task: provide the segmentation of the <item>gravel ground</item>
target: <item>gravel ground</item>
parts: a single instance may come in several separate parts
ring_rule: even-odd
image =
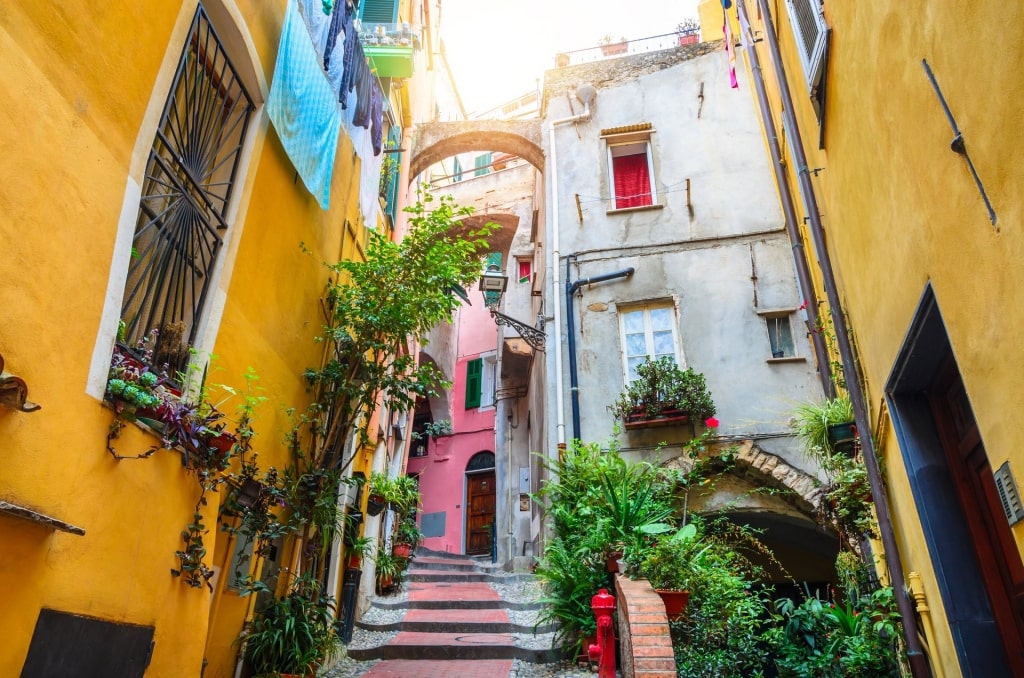
[[[508,678],[591,678],[596,674],[585,667],[568,662],[536,664],[516,659]],[[536,580],[520,581],[514,577],[508,577],[506,581],[490,582],[491,586],[508,602],[525,603],[537,602],[543,593]],[[370,670],[379,660],[357,661],[345,656],[330,669],[320,674],[321,678],[358,678]],[[354,629],[352,641],[348,647],[360,649],[382,645],[395,636],[397,632],[373,632],[357,627]],[[386,624],[400,621],[405,613],[405,608],[389,609],[372,606],[361,620],[374,624]],[[516,633],[515,637],[517,646],[533,648],[551,648],[553,634]],[[507,610],[512,623],[532,628],[538,621],[538,610]],[[407,600],[407,587],[403,586],[401,590],[382,599],[390,603]],[[437,678],[459,678],[455,677],[440,676]]]

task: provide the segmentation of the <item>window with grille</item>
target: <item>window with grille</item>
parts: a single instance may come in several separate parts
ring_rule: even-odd
[[[628,308],[620,312],[620,325],[623,351],[625,383],[629,383],[637,377],[636,369],[648,356],[653,360],[663,357],[671,357],[679,366],[684,367],[679,348],[678,325],[674,306],[667,303],[661,303]]]
[[[809,90],[813,95],[822,77],[828,33],[828,28],[823,15],[822,6],[820,0],[785,0],[793,30],[797,49],[806,78]]]
[[[149,156],[140,201],[121,315],[125,331],[123,341],[133,346],[156,330],[158,335],[150,361],[154,366],[166,365],[171,377],[185,368],[211,288],[212,279],[229,225],[227,213],[239,176],[239,163],[254,106],[204,9],[200,5],[191,24]]]

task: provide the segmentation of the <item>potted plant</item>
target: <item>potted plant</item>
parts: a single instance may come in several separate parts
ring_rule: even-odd
[[[647,552],[640,566],[639,575],[648,580],[664,601],[668,618],[672,620],[680,618],[684,612],[689,599],[690,583],[711,545],[702,543],[695,523],[689,523],[673,533],[662,535]]]
[[[435,422],[428,422],[424,427],[424,431],[429,437],[436,438],[453,434],[453,429],[451,421],[446,419]]]
[[[287,595],[257,612],[242,635],[244,657],[254,675],[273,674],[303,676],[312,675],[342,649],[341,641],[334,628],[335,607],[333,599],[321,592],[316,581],[309,577],[303,577],[296,581]]]
[[[637,367],[637,377],[629,383],[616,400],[609,408],[615,416],[622,420],[626,429],[652,426],[678,424],[694,420],[704,421],[712,417],[717,412],[703,374],[696,372],[691,368],[682,370],[671,356],[663,356],[655,360],[648,357]]]
[[[410,517],[405,517],[398,524],[394,538],[395,542],[393,551],[396,556],[405,558],[409,558],[419,544],[422,536],[418,528],[414,519]]]
[[[364,535],[356,538],[346,545],[346,567],[350,569],[359,569],[364,558],[371,557],[374,549],[374,542],[372,538]]]
[[[420,496],[418,480],[414,476],[402,475],[393,479],[387,499],[392,508],[402,517],[410,515],[419,506]]]
[[[375,573],[377,585],[377,594],[384,594],[390,591],[401,582],[401,576],[404,569],[404,563],[402,559],[382,549],[377,552],[373,559],[375,563]]]
[[[385,474],[376,472],[372,472],[369,480],[367,484],[368,491],[367,508],[367,513],[372,516],[376,516],[380,514],[387,505],[390,497],[393,493],[393,481]]]
[[[821,453],[830,454],[838,452],[851,455],[855,447],[857,435],[852,404],[847,396],[839,396],[821,403],[806,403],[799,406],[794,413],[796,434],[803,444],[805,451],[813,457],[818,457]]]

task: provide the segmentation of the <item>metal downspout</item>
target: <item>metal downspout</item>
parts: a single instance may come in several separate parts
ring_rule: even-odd
[[[552,213],[552,285],[554,306],[552,319],[556,330],[551,336],[554,343],[556,414],[556,422],[557,442],[559,449],[564,448],[566,442],[565,433],[564,400],[563,388],[564,384],[562,370],[562,350],[561,343],[558,339],[561,331],[561,304],[557,292],[560,287],[560,256],[557,151],[555,131],[557,125],[590,119],[590,102],[585,101],[583,113],[552,121],[549,131],[551,188],[551,195],[546,198],[554,204]]]
[[[908,596],[901,559],[890,515],[886,489],[883,483],[873,439],[864,390],[855,371],[854,357],[847,324],[837,289],[835,276],[825,242],[817,201],[811,181],[799,127],[793,113],[793,103],[780,51],[770,8],[767,0],[757,0],[765,26],[764,32],[777,78],[783,109],[782,113],[784,125],[789,128],[793,156],[798,169],[797,173],[800,190],[809,221],[809,228],[819,263],[836,333],[836,340],[842,362],[852,373],[846,381],[860,435],[861,447],[870,484],[885,553],[885,558],[898,607],[902,620],[910,667],[914,678],[924,678],[932,675],[929,663],[921,645],[913,601]],[[736,3],[746,22],[744,1]]]
[[[570,262],[575,260],[576,254],[566,256],[566,311],[567,333],[567,349],[569,357],[571,413],[573,432],[573,438],[579,439],[580,435],[580,424],[578,378],[575,343],[575,329],[573,296],[576,291],[585,285],[632,276],[636,270],[632,267],[611,273],[599,275],[569,283],[570,271]]]
[[[819,377],[825,393],[829,399],[835,398],[836,392],[832,377],[831,363],[823,334],[819,330],[818,302],[805,253],[803,240],[799,230],[792,194],[782,162],[782,155],[775,123],[770,111],[763,74],[758,55],[741,27],[741,34],[750,64],[762,119],[773,166],[773,170],[782,205],[786,228],[792,247],[794,264],[803,296],[807,330],[814,349]],[[738,3],[738,10],[743,16],[743,23],[748,24],[743,3]]]

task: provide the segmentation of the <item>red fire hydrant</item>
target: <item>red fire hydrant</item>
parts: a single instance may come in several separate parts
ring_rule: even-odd
[[[597,643],[588,645],[588,653],[590,661],[598,664],[598,678],[615,678],[616,656],[615,636],[612,615],[615,608],[615,598],[602,588],[592,598],[591,606],[597,622]]]

